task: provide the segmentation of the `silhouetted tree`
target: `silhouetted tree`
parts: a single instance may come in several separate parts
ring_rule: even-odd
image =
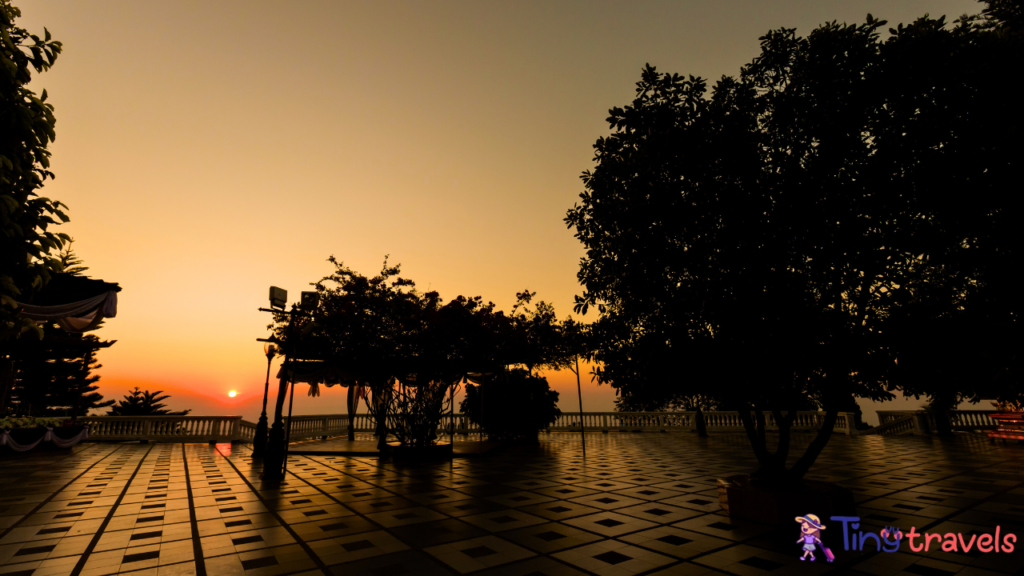
[[[74,251],[72,246],[74,242],[74,238],[69,238],[67,242],[59,252],[57,257],[59,261],[59,269],[56,271],[75,276],[80,276],[90,268],[83,265],[84,263]]]
[[[192,410],[174,411],[168,410],[162,402],[170,397],[169,395],[161,395],[163,391],[142,391],[137,387],[132,390],[107,413],[111,416],[185,416]]]
[[[384,450],[389,434],[405,444],[420,446],[437,440],[437,425],[442,415],[451,409],[455,391],[466,378],[480,381],[505,372],[509,367],[523,366],[529,371],[554,363],[561,328],[550,305],[539,301],[533,309],[529,309],[534,293],[527,291],[517,294],[517,303],[510,316],[496,310],[493,302],[484,303],[481,297],[458,297],[446,303],[437,292],[418,293],[413,282],[400,276],[400,268],[385,263],[377,277],[365,277],[331,257],[335,272],[314,285],[319,296],[317,307],[290,319],[278,314],[272,327],[288,357],[325,361],[336,368],[335,375],[349,385],[363,385],[371,390],[367,408],[376,421],[379,447]]]
[[[1007,286],[995,262],[1020,252],[1019,213],[1008,197],[1022,160],[1018,95],[1004,79],[1023,62],[1010,44],[970,17],[949,28],[943,19],[923,18],[881,40],[878,31],[885,23],[870,16],[860,25],[825,24],[803,39],[791,29],[774,30],[761,38],[762,53],[735,78],[723,77],[709,94],[703,79],[659,73],[647,65],[631,106],[610,110],[611,136],[597,140],[594,172],[584,172],[585,193],[565,219],[587,250],[578,275],[585,292],[576,298],[579,313],[599,306],[597,379],[639,399],[702,397],[736,404],[760,466],[754,476],[774,482],[802,478],[828,441],[839,410],[857,397],[884,400],[895,390],[937,392],[935,382],[917,378],[912,385],[898,368],[908,351],[888,330],[915,293],[945,293],[936,305],[952,311],[959,293],[977,303],[971,290],[981,285],[1000,303]],[[797,409],[810,403],[825,409],[824,425],[805,453],[787,470],[791,425]],[[780,427],[778,451],[766,449],[764,413],[771,411]],[[998,311],[1000,326],[1016,323],[1015,308]]]
[[[479,385],[467,384],[465,397],[459,408],[473,423],[478,424],[490,439],[537,442],[538,432],[554,423],[561,413],[557,406],[559,393],[550,389],[546,378],[534,375],[523,369],[515,369],[492,375]]]
[[[113,343],[100,340],[96,335],[68,334],[51,324],[46,330],[46,335],[42,341],[22,340],[11,346],[14,359],[14,385],[11,392],[10,412],[14,414],[42,416],[84,416],[92,409],[104,408],[113,404],[113,400],[104,401],[96,385],[100,377],[93,372],[102,367],[96,357],[97,351]]]
[[[0,342],[17,337],[24,331],[33,330],[41,337],[41,328],[31,321],[17,316],[15,301],[44,286],[49,279],[49,272],[58,270],[59,260],[50,254],[70,238],[65,234],[56,234],[47,230],[50,225],[68,221],[62,203],[39,197],[38,191],[53,174],[49,169],[49,144],[55,139],[53,105],[46,102],[48,95],[44,89],[39,97],[27,87],[32,78],[31,71],[44,72],[52,66],[62,49],[61,43],[52,40],[48,30],[42,39],[15,25],[15,20],[21,16],[21,11],[5,0],[0,2],[0,27],[3,31],[3,40],[0,44],[0,92],[0,231]]]

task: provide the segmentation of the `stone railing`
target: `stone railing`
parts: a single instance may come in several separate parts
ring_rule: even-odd
[[[865,433],[883,435],[926,435],[936,433],[938,429],[935,420],[935,413],[928,411],[919,410],[917,411],[877,411],[880,425]],[[980,432],[998,429],[998,421],[989,416],[999,412],[994,410],[959,410],[949,412],[951,427],[952,431],[971,432]]]
[[[252,442],[257,424],[243,420],[240,416],[93,416],[78,419],[81,423],[90,425],[89,441],[212,442]],[[637,413],[619,412],[583,413],[563,412],[547,430],[552,431],[579,431],[581,418],[587,431],[690,431],[696,429],[696,412],[653,412]],[[934,415],[925,411],[878,411],[880,425],[867,431],[855,431],[853,413],[839,413],[833,432],[849,435],[872,434],[882,435],[929,434],[935,431]],[[344,436],[348,431],[349,419],[347,415],[319,415],[293,416],[290,440]],[[998,429],[998,422],[988,416],[996,411],[951,411],[952,429],[958,431],[981,431]],[[452,432],[462,435],[479,433],[481,429],[464,414],[445,414],[439,424],[439,433],[444,436]],[[704,412],[707,431],[742,431],[743,427],[738,412]],[[794,431],[820,429],[824,419],[824,412],[798,412],[792,427]],[[358,413],[353,420],[356,432],[373,432],[375,427],[372,416]],[[766,415],[766,429],[778,430],[771,413]]]
[[[89,426],[89,441],[138,441],[161,442],[214,442],[251,441],[255,430],[255,424],[242,420],[242,416],[91,416],[79,418],[78,422]]]
[[[631,431],[635,430],[650,431],[696,430],[696,412],[607,412],[605,413],[582,413],[582,422],[586,429],[605,432],[614,430]],[[716,412],[703,412],[707,431],[744,431],[743,425],[738,412],[732,411],[720,411]],[[825,417],[825,412],[802,411],[797,413],[791,430],[815,430],[820,429]],[[549,430],[556,431],[571,431],[580,429],[581,413],[563,412]],[[851,435],[856,434],[853,413],[839,413],[833,432]],[[766,413],[766,430],[777,430],[778,428],[771,413]]]

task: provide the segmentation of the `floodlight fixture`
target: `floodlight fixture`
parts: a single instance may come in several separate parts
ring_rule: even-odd
[[[287,291],[281,288],[280,288],[271,285],[269,293],[270,305],[271,308],[284,309],[287,301]]]

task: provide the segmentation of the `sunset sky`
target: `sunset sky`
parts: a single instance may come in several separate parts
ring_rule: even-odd
[[[759,52],[758,37],[774,27],[794,27],[803,35],[824,21],[863,22],[868,12],[895,25],[927,14],[954,17],[981,10],[974,0],[802,1],[736,0],[653,2],[562,1],[184,2],[13,0],[24,14],[18,24],[41,36],[44,25],[65,47],[54,68],[32,82],[37,93],[46,87],[57,118],[52,167],[58,178],[44,187],[44,195],[68,204],[71,223],[62,226],[93,277],[120,283],[119,311],[97,335],[118,343],[101,353],[101,394],[117,399],[133,386],[170,393],[172,408],[193,408],[193,414],[238,414],[256,420],[267,366],[258,338],[266,337],[268,286],[284,287],[292,300],[332,269],[326,260],[332,254],[362,274],[378,272],[386,254],[423,290],[438,290],[444,298],[480,295],[508,311],[517,292],[527,288],[553,304],[562,318],[571,312],[581,246],[562,221],[582,190],[580,173],[593,167],[593,143],[608,134],[607,109],[629,103],[645,62],[663,71],[711,78],[735,74]],[[344,394],[336,388],[313,400],[297,387],[296,414],[343,412]],[[583,378],[585,411],[612,411],[614,391]],[[571,373],[547,374],[565,410],[576,410],[575,379]],[[899,401],[882,409],[902,409],[918,403]],[[869,403],[865,419],[877,423]]]

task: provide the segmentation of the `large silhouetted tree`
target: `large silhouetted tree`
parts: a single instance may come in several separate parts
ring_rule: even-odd
[[[63,204],[38,196],[46,180],[55,177],[49,170],[49,144],[54,141],[54,109],[45,90],[39,95],[28,88],[33,72],[47,72],[63,49],[60,42],[52,40],[48,30],[42,39],[17,26],[14,21],[22,14],[6,0],[0,0],[0,28],[3,32],[3,40],[0,44],[0,130],[0,258],[0,341],[18,337],[23,331],[34,330],[41,336],[41,329],[31,321],[18,316],[15,302],[43,286],[49,279],[49,272],[58,270],[59,260],[50,252],[60,248],[69,237],[48,231],[48,226],[69,220],[62,210]]]
[[[1023,157],[1019,95],[1005,79],[1020,72],[1019,46],[971,17],[952,25],[926,17],[881,36],[885,23],[870,16],[860,25],[828,23],[802,38],[791,29],[774,30],[761,39],[761,54],[735,78],[724,77],[709,92],[703,80],[644,69],[633,104],[610,110],[611,135],[595,144],[597,167],[583,175],[585,190],[565,219],[587,250],[578,275],[585,292],[577,298],[577,311],[601,308],[598,379],[640,398],[704,397],[736,403],[760,465],[755,477],[777,481],[803,477],[828,440],[839,410],[855,397],[885,400],[897,386],[912,392],[935,393],[937,384],[921,374],[907,374],[900,359],[912,357],[914,346],[889,332],[915,300],[949,312],[987,299],[1006,305],[1006,272],[998,268],[1020,253],[1019,212],[1012,197]],[[827,412],[820,432],[791,468],[786,469],[792,419],[809,399]],[[1016,305],[1008,309],[985,307],[996,319],[973,314],[979,326],[1016,326]],[[780,425],[779,448],[773,453],[766,448],[764,415],[770,411]],[[919,322],[900,323],[903,339],[927,329]]]

